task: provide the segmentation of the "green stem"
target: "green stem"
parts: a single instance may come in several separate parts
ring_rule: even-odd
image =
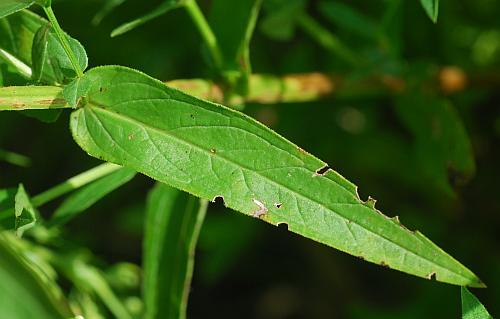
[[[33,197],[31,201],[34,207],[39,207],[65,194],[111,173],[121,168],[121,166],[110,163],[104,163],[71,178]],[[13,216],[13,208],[11,208],[0,212],[0,220],[7,219],[9,216]]]
[[[54,86],[13,86],[9,87],[0,87],[0,111],[17,111],[31,109],[48,109],[71,108],[62,95],[62,88]]]
[[[298,24],[302,29],[305,32],[326,49],[352,65],[357,66],[361,63],[361,60],[357,54],[349,48],[342,43],[338,38],[308,15],[304,13],[299,16],[297,20]]]
[[[32,76],[32,71],[30,67],[20,60],[6,51],[0,48],[0,58],[16,69],[20,75],[29,80]]]
[[[83,76],[83,72],[77,60],[75,55],[70,46],[67,38],[64,32],[61,28],[57,20],[51,7],[43,7],[43,8],[56,34],[74,69],[78,77]]]
[[[217,68],[221,69],[223,62],[223,57],[219,46],[218,45],[216,37],[200,9],[195,0],[187,0],[184,5],[186,9],[192,20],[196,26],[209,50],[212,57]]]

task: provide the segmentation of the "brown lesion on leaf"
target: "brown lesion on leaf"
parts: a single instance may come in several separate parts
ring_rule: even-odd
[[[210,153],[215,154],[217,153],[215,152],[217,152],[215,148],[211,148],[210,151]]]
[[[133,140],[135,136],[133,135],[135,134],[131,134],[129,135],[128,136],[128,140]]]
[[[256,204],[259,208],[259,209],[253,212],[252,216],[256,218],[260,218],[268,213],[268,208],[260,201],[256,199],[253,199],[254,204]]]

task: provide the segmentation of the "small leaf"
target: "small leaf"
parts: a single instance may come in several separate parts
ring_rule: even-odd
[[[296,20],[299,15],[305,11],[305,0],[273,0],[271,1],[264,1],[263,8],[266,13],[259,26],[260,30],[267,36],[275,40],[284,41],[290,40],[294,36],[296,25]]]
[[[48,40],[50,29],[50,25],[46,24],[41,26],[35,34],[34,36],[32,48],[32,80],[36,82],[40,82],[42,78],[43,70],[47,63],[46,62],[48,58]]]
[[[144,251],[143,259],[144,267],[144,297],[146,308],[145,319],[164,318],[186,318],[186,309],[194,263],[194,252],[200,229],[206,213],[207,203],[196,198],[186,193],[179,191],[164,184],[158,183],[149,194],[143,247]]]
[[[24,232],[30,229],[34,226],[38,219],[38,213],[32,204],[29,197],[24,188],[22,184],[20,184],[17,192],[15,198],[15,224],[16,234],[21,238]]]
[[[29,318],[46,319],[69,318],[73,316],[64,300],[59,296],[55,295],[53,291],[50,287],[33,267],[37,267],[32,262],[27,260],[23,255],[23,251],[15,244],[16,238],[12,236],[7,232],[0,232],[0,306],[2,318]]]
[[[423,7],[429,18],[435,23],[437,22],[439,6],[439,0],[420,0],[421,4]]]
[[[181,7],[184,1],[182,0],[167,0],[157,7],[150,12],[140,17],[129,22],[125,23],[114,29],[111,33],[111,37],[115,37],[121,35],[134,29],[153,19],[158,17],[174,9]]]
[[[97,180],[90,184],[80,189],[65,200],[57,209],[49,222],[50,225],[60,225],[65,223],[90,207],[105,196],[131,180],[135,176],[136,172],[130,169],[122,168],[114,172]]]
[[[337,25],[342,28],[369,39],[376,39],[380,36],[379,29],[375,22],[368,17],[357,11],[352,7],[342,3],[327,1],[323,1],[319,3],[320,11],[324,16]]]
[[[92,24],[95,25],[99,25],[104,18],[115,9],[126,1],[127,0],[105,0],[103,5],[100,10],[96,13],[92,20]]]
[[[16,12],[29,7],[35,2],[32,0],[2,0],[0,3],[0,18],[10,15]]]
[[[276,225],[286,223],[289,230],[369,261],[418,276],[458,285],[483,286],[482,282],[470,271],[419,232],[413,232],[403,227],[397,220],[389,218],[359,198],[356,186],[331,169],[325,169],[326,164],[244,114],[223,106],[200,100],[168,87],[161,82],[132,69],[116,66],[107,66],[92,69],[66,87],[63,93],[70,104],[79,108],[72,113],[70,126],[75,141],[90,155],[134,169],[157,180],[210,201],[217,196],[223,196],[227,207]]]
[[[488,319],[493,318],[486,309],[474,295],[465,287],[461,287],[462,312],[462,319]]]
[[[224,63],[223,68],[226,73],[226,79],[237,92],[242,95],[246,95],[248,91],[248,82],[251,71],[251,66],[249,54],[249,47],[261,5],[262,0],[242,0],[238,1],[228,0],[213,0],[210,14],[209,21],[222,52]],[[231,11],[231,15],[226,13]]]

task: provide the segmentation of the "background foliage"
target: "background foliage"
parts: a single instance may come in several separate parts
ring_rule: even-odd
[[[490,0],[462,2],[441,1],[437,24],[432,23],[418,1],[265,1],[251,45],[252,72],[278,74],[320,71],[337,75],[344,80],[339,93],[315,102],[268,105],[248,104],[245,111],[324,160],[359,186],[362,198],[375,197],[380,210],[397,214],[410,229],[418,228],[480,276],[489,289],[473,291],[493,314],[499,314],[500,280],[497,271],[500,267],[497,230],[500,225],[498,195],[500,124],[499,94],[500,42],[499,19],[500,3]],[[200,236],[188,313],[190,317],[307,318],[417,318],[426,317],[455,318],[460,315],[458,287],[423,280],[358,261],[347,255],[231,211],[217,203],[210,206]],[[54,5],[63,28],[86,47],[90,67],[106,64],[118,64],[133,67],[162,80],[209,77],[208,56],[185,11],[174,11],[119,37],[110,38],[109,34],[117,26],[159,5],[160,1],[143,2],[131,1],[119,6],[95,27],[90,22],[103,3],[96,1],[57,1]],[[110,283],[129,308],[139,307],[136,298],[139,288],[136,264],[141,264],[141,244],[147,191],[153,186],[150,180],[138,175],[133,180],[109,195],[65,226],[62,245],[87,247],[97,259]],[[55,124],[47,125],[11,112],[3,112],[0,118],[0,148],[26,155],[32,160],[28,169],[0,161],[0,188],[17,187],[12,181],[22,181],[29,193],[36,194],[47,188],[47,181],[60,181],[98,163],[79,149],[67,133],[67,112]],[[334,40],[313,28],[307,16],[334,34]],[[204,11],[210,13],[211,1],[199,1]],[[456,75],[467,80],[465,88],[453,81]],[[50,204],[41,211],[41,215],[50,213],[58,206]],[[228,47],[225,54],[239,56],[238,48]],[[383,77],[382,81],[367,82],[362,79]]]

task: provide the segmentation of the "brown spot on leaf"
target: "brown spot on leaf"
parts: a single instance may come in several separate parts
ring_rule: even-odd
[[[211,148],[210,151],[211,153],[216,154],[216,149],[215,148]]]
[[[253,212],[252,216],[256,218],[260,218],[262,216],[266,215],[268,211],[267,207],[260,201],[256,199],[253,199],[253,201],[259,208],[259,209]]]

